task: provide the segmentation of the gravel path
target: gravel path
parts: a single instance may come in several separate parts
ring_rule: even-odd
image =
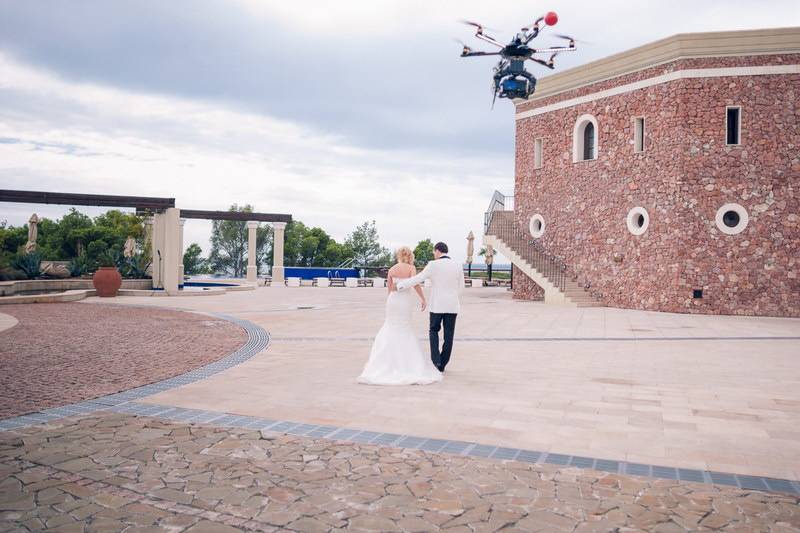
[[[0,333],[0,419],[102,396],[178,375],[221,358],[233,352],[246,341],[246,334],[240,327],[223,320],[198,314],[153,308],[139,308],[102,304],[55,303],[6,305],[1,310],[19,320],[19,324]]]

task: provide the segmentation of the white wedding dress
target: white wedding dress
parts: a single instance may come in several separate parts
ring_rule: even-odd
[[[441,381],[443,376],[425,353],[421,349],[412,324],[412,316],[418,305],[418,300],[414,290],[392,291],[388,297],[386,305],[385,322],[377,334],[371,349],[371,353],[362,373],[358,379],[360,383],[376,385],[397,385],[428,384]],[[394,278],[396,282],[401,278]]]

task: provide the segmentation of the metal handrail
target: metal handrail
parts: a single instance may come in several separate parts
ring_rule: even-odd
[[[354,258],[350,258],[337,265],[336,269],[337,268],[341,269],[346,268],[350,268],[354,261]]]
[[[521,231],[516,223],[513,211],[504,209],[508,202],[498,200],[496,192],[489,210],[486,214],[485,220],[486,228],[486,234],[494,235],[498,237],[529,264],[553,284],[561,290],[565,290],[568,278],[568,267],[561,258],[547,251],[539,241],[530,239],[530,236]]]

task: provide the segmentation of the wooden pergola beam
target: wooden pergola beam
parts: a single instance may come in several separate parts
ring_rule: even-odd
[[[288,214],[262,213],[254,212],[225,211],[193,210],[181,209],[181,217],[188,219],[223,220],[240,221],[278,222],[292,222],[292,216]]]
[[[134,208],[142,210],[159,211],[175,207],[175,198],[167,198],[131,196],[52,192],[48,191],[28,191],[0,189],[0,202],[44,204],[76,205],[106,207],[123,207]]]

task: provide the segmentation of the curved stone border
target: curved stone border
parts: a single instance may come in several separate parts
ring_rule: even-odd
[[[269,345],[270,337],[267,331],[252,322],[223,314],[208,313],[213,316],[237,324],[247,332],[248,339],[239,349],[222,359],[177,376],[117,393],[24,415],[0,420],[0,431],[19,428],[51,421],[70,416],[86,414],[116,406],[167,390],[198,381],[244,362],[263,350]]]

